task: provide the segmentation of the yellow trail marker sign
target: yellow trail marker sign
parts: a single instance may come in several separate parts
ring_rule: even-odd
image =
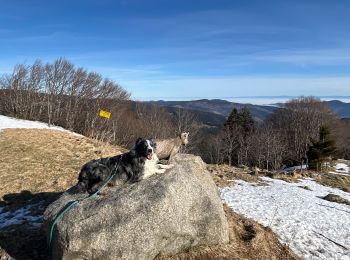
[[[110,112],[102,110],[100,110],[99,115],[102,117],[109,119],[111,114]]]

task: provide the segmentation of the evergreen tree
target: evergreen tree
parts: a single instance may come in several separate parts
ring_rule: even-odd
[[[255,128],[255,123],[249,110],[246,106],[242,109],[241,116],[241,125],[243,129],[244,133],[245,136],[249,135]]]
[[[236,108],[233,108],[233,109],[224,125],[226,129],[227,128],[232,129],[242,128],[242,132],[245,135],[249,134],[249,133],[255,129],[255,123],[249,110],[247,107],[244,107],[240,113]]]
[[[241,120],[241,116],[237,109],[235,108],[234,107],[230,114],[227,120],[224,125],[226,129],[227,128],[228,128],[232,130],[233,129],[235,125],[239,125],[239,123]]]
[[[224,126],[226,135],[224,140],[227,147],[226,150],[228,159],[230,165],[233,161],[238,164],[248,164],[248,151],[249,147],[248,140],[255,128],[255,123],[248,108],[244,107],[240,113],[235,107],[230,114]]]
[[[337,150],[335,141],[331,138],[331,136],[329,128],[325,126],[321,126],[319,132],[319,141],[311,140],[312,144],[309,148],[307,155],[310,162],[309,168],[318,170],[322,169],[322,165],[324,161],[328,158],[333,157],[337,155]]]

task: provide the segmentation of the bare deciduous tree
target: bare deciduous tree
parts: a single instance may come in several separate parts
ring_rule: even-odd
[[[193,152],[198,151],[199,144],[203,141],[200,134],[201,128],[202,127],[198,121],[195,115],[188,110],[180,108],[178,108],[175,112],[175,123],[176,131],[174,134],[175,136],[179,134],[184,132],[188,132],[189,134],[189,142],[187,146],[182,148],[184,152]]]

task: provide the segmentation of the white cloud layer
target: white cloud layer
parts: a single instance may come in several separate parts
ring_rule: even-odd
[[[120,84],[132,92],[134,98],[143,100],[156,99],[173,99],[198,97],[199,98],[225,98],[243,96],[278,96],[282,95],[295,96],[305,95],[322,96],[350,96],[350,77],[309,77],[297,76],[275,77],[253,76],[251,77],[236,77],[214,78],[210,77],[206,78],[191,78],[164,80],[147,80],[119,81]]]

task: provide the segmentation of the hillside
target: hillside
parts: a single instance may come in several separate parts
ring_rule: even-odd
[[[250,111],[255,121],[261,122],[277,109],[280,104],[276,104],[276,106],[235,103],[224,100],[216,99],[209,100],[207,99],[200,99],[202,100],[182,101],[151,101],[146,103],[156,104],[164,108],[169,112],[173,113],[179,108],[185,109],[190,111],[195,114],[198,120],[204,124],[214,127],[222,127],[233,108],[241,109],[246,106]],[[345,103],[337,100],[333,100],[327,102],[332,110],[341,118],[343,118],[346,120],[350,118],[350,103]]]
[[[273,106],[255,105],[249,104],[233,103],[225,100],[215,99],[210,100],[206,99],[200,99],[202,100],[184,101],[151,101],[150,103],[158,105],[165,108],[170,112],[177,108],[180,108],[190,110],[194,113],[201,122],[207,123],[211,126],[220,127],[224,124],[228,115],[229,115],[233,108],[241,109],[246,106],[250,111],[254,119],[259,122],[263,121],[265,118],[278,108]]]
[[[197,120],[206,126],[211,127],[217,128],[221,128],[225,121],[226,121],[226,117],[224,115],[198,110],[192,110],[188,108],[184,108],[184,110],[188,111],[194,114]],[[170,113],[170,114],[174,116],[178,107],[169,106],[165,106],[166,111]]]
[[[341,118],[350,119],[350,103],[345,103],[338,100],[331,100],[333,101],[328,101],[328,104],[333,111]]]
[[[0,176],[2,180],[2,187],[0,195],[0,259],[46,259],[47,255],[45,238],[41,231],[42,215],[46,207],[65,190],[76,183],[79,169],[87,160],[119,153],[124,149],[103,143],[97,142],[88,138],[65,131],[60,131],[48,129],[33,129],[33,124],[30,124],[32,129],[0,129],[0,155],[2,159],[0,163]],[[230,244],[208,248],[197,248],[177,256],[164,257],[160,259],[193,259],[213,257],[225,257],[231,259],[253,259],[258,255],[263,258],[278,259],[298,259],[287,247],[281,244],[276,236],[271,230],[260,225],[256,222],[233,212],[226,207],[226,215],[229,221],[230,229]]]

